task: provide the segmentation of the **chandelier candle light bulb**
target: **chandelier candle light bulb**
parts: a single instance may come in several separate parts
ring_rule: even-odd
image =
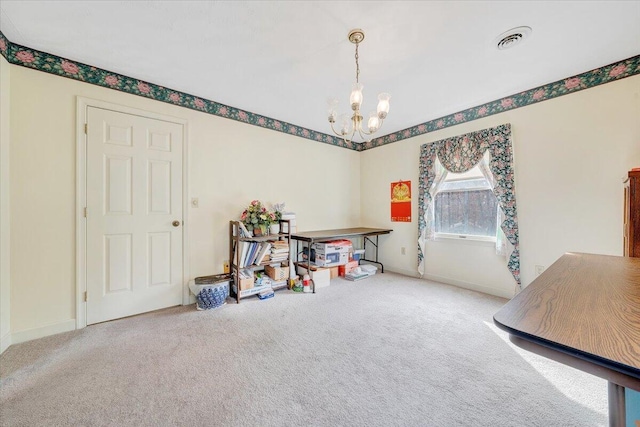
[[[363,129],[363,117],[360,111],[363,100],[363,85],[359,83],[359,73],[360,75],[358,49],[359,45],[364,39],[364,32],[360,29],[355,29],[349,32],[348,38],[350,42],[355,44],[356,80],[350,95],[350,103],[353,114],[351,117],[345,114],[340,115],[340,130],[336,131],[334,125],[338,116],[336,111],[338,103],[336,99],[329,99],[329,111],[328,120],[334,133],[343,138],[345,142],[352,141],[356,131],[364,141],[367,137],[378,131],[382,125],[383,121],[388,115],[390,103],[389,104],[390,96],[388,93],[382,93],[378,95],[378,101],[377,112],[371,113],[367,122],[367,130]]]
[[[389,101],[391,96],[387,93],[382,93],[378,95],[378,100],[379,100],[377,108],[377,113],[381,120],[382,119],[386,118],[387,115],[389,110],[390,105]]]
[[[337,114],[336,110],[339,102],[336,98],[331,98],[327,100],[328,106],[328,112],[329,114],[328,119],[330,123],[335,123]]]
[[[353,111],[357,111],[360,109],[363,99],[363,95],[362,91],[363,89],[363,85],[359,83],[355,83],[353,87],[350,97],[350,101],[351,107]]]
[[[368,124],[369,132],[372,133],[376,132],[378,130],[380,121],[379,122],[378,114],[374,112],[371,112],[369,117]]]
[[[340,118],[341,120],[341,133],[340,131],[341,136],[342,136],[346,135],[349,131],[350,124],[350,120],[349,116],[345,113],[346,114],[341,114]]]

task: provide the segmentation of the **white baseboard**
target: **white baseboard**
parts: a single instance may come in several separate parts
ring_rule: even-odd
[[[0,354],[2,354],[12,343],[11,337],[11,333],[8,333],[1,337],[0,338]]]
[[[452,285],[471,290],[487,294],[504,298],[509,299],[513,298],[514,294],[514,290],[508,290],[498,289],[482,285],[449,278],[435,275],[425,274],[424,277],[425,279],[447,284]]]
[[[76,319],[70,319],[65,321],[55,323],[36,328],[15,332],[11,334],[11,344],[16,344],[52,335],[60,333],[72,331],[76,329]]]
[[[407,276],[419,278],[420,277],[418,271],[417,273],[417,269],[414,271],[404,269],[400,268],[396,268],[392,266],[389,266],[385,268],[385,272],[391,272],[401,274]],[[377,264],[372,264],[375,265]]]

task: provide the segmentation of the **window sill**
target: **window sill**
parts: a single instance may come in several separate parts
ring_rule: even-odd
[[[479,236],[467,235],[447,234],[443,233],[437,233],[435,236],[435,241],[446,242],[450,242],[463,243],[482,246],[495,246],[496,242],[496,238],[494,237]]]

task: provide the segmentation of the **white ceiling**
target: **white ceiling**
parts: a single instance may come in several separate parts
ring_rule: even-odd
[[[339,98],[342,112],[347,112],[348,95],[355,76],[354,47],[346,38],[350,29],[362,28],[367,36],[360,46],[360,82],[364,84],[364,113],[375,110],[377,93],[388,92],[392,95],[390,113],[380,132],[380,136],[458,111],[640,54],[640,1],[344,1],[32,1],[0,0],[0,29],[10,41],[22,45],[318,131],[330,133],[326,102],[329,97]],[[525,42],[511,50],[498,51],[493,40],[507,30],[524,24],[534,30]]]

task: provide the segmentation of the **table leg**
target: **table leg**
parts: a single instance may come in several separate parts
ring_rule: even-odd
[[[625,389],[624,387],[609,381],[608,384],[608,391],[609,427],[625,427],[626,423],[625,393]]]
[[[363,237],[363,247],[365,251],[365,257],[366,255],[366,242],[368,241],[375,246],[375,260],[371,260],[364,258],[362,260],[380,265],[381,269],[381,273],[384,273],[384,268],[383,264],[378,261],[378,235],[376,235],[376,241],[375,243],[366,236]]]
[[[295,258],[294,267],[295,271],[290,275],[296,277],[297,275],[298,267],[298,263],[301,262],[300,257],[300,241],[296,239],[296,245]],[[291,286],[291,289],[293,289],[293,286]],[[302,278],[299,279],[302,280]]]
[[[316,294],[315,283],[315,282],[313,278],[313,274],[311,268],[311,253],[313,245],[313,239],[309,242],[308,253],[308,259],[307,263],[308,269],[308,273],[310,277],[310,280],[312,284],[312,293]]]

